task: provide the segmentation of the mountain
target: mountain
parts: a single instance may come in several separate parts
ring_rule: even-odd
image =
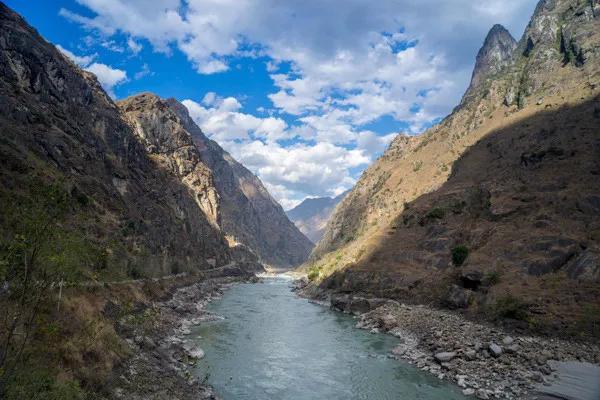
[[[219,196],[220,210],[220,224],[230,243],[240,243],[251,249],[267,264],[280,268],[288,268],[300,265],[306,260],[312,249],[313,245],[288,218],[282,208],[271,196],[260,180],[251,172],[220,147],[216,142],[207,138],[189,115],[186,107],[174,99],[164,100],[180,120],[183,128],[189,132],[199,152],[200,159],[212,172],[214,184]]]
[[[418,137],[399,135],[380,159],[368,168],[346,198],[338,205],[306,267],[315,283],[309,290],[314,294],[351,293],[464,309],[466,313],[491,318],[499,316],[525,320],[528,327],[565,334],[591,332],[594,319],[588,310],[596,310],[600,301],[600,237],[597,232],[600,227],[600,131],[600,13],[594,3],[563,0],[541,1],[517,46],[506,31],[497,25],[491,30],[478,56],[473,79],[459,106],[441,122]]]
[[[348,192],[345,192],[334,198],[329,197],[313,198],[308,198],[292,209],[285,212],[289,218],[298,228],[305,235],[314,243],[318,243],[323,235],[327,222],[330,216],[339,202],[341,202]]]
[[[64,241],[68,237],[85,238],[85,244],[95,256],[81,265],[77,272],[92,276],[110,278],[156,276],[191,270],[208,269],[224,265],[231,261],[229,247],[222,232],[215,225],[215,215],[209,209],[215,197],[207,168],[201,164],[189,165],[189,177],[204,182],[195,192],[159,165],[161,161],[138,140],[135,129],[123,117],[118,107],[100,86],[95,76],[78,68],[52,45],[47,42],[19,16],[0,2],[0,64],[2,71],[0,78],[0,128],[0,196],[3,211],[0,236],[5,244],[15,235],[23,235],[24,219],[31,220],[31,229],[51,217]],[[74,238],[67,243],[74,246]]]

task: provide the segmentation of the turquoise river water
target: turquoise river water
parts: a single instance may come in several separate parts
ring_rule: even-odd
[[[351,316],[335,312],[296,296],[289,288],[290,281],[282,278],[266,278],[263,283],[237,285],[228,290],[222,298],[209,304],[208,310],[225,319],[203,323],[193,329],[190,339],[205,351],[205,356],[198,364],[196,372],[201,377],[206,377],[222,400],[246,399],[257,400],[358,400],[369,399],[378,400],[415,399],[440,400],[465,399],[456,388],[406,363],[389,358],[388,353],[400,340],[389,335],[377,334],[354,328],[356,320]]]

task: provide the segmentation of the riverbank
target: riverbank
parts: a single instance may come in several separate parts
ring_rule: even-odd
[[[339,311],[356,315],[357,320],[356,327],[374,332],[388,333],[401,339],[403,343],[395,348],[390,356],[407,362],[441,379],[450,381],[461,387],[465,395],[471,395],[481,399],[529,399],[542,398],[540,392],[559,378],[555,361],[574,361],[600,364],[600,346],[596,343],[577,342],[516,334],[488,324],[471,321],[454,312],[434,309],[420,305],[407,305],[384,299],[368,299],[347,295],[333,295],[311,291],[302,294],[313,298],[328,299],[324,303]],[[299,292],[304,284],[296,285]]]
[[[184,338],[189,332],[190,327],[204,321],[211,319],[212,315],[204,310],[207,303],[222,296],[223,292],[228,286],[239,282],[258,281],[254,275],[241,275],[237,276],[215,277],[173,288],[163,299],[146,304],[138,304],[136,309],[123,313],[123,306],[109,301],[102,312],[114,321],[115,329],[119,335],[128,345],[132,355],[114,371],[105,386],[107,398],[135,400],[166,400],[170,399],[187,400],[201,400],[218,399],[211,387],[194,376],[191,371],[197,361],[204,356],[201,350],[186,345]]]

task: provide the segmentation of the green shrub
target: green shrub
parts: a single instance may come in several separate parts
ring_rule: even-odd
[[[418,171],[422,168],[423,164],[423,161],[417,161],[413,163],[413,172],[417,172]]]
[[[320,268],[314,266],[310,268],[307,276],[308,278],[311,282],[319,278],[320,274]]]
[[[492,307],[492,314],[497,318],[510,318],[524,321],[528,319],[528,308],[526,304],[521,300],[511,295],[506,295],[506,296],[499,298],[496,302]]]
[[[498,271],[492,271],[487,273],[486,273],[484,277],[484,281],[486,285],[491,286],[495,285],[499,283],[501,279],[501,273]]]
[[[452,261],[455,266],[460,266],[464,263],[467,258],[469,254],[469,251],[467,247],[463,245],[455,246],[452,250]]]

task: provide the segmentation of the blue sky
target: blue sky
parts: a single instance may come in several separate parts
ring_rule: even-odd
[[[305,198],[338,194],[352,186],[365,168],[378,156],[398,133],[418,134],[447,114],[459,100],[468,84],[475,56],[489,28],[495,23],[503,23],[518,40],[535,6],[536,0],[490,0],[485,2],[420,0],[341,1],[313,0],[53,0],[8,0],[6,4],[18,12],[48,40],[56,45],[82,67],[95,73],[106,90],[116,99],[147,91],[181,100],[204,131],[261,178],[274,197],[287,209]]]

